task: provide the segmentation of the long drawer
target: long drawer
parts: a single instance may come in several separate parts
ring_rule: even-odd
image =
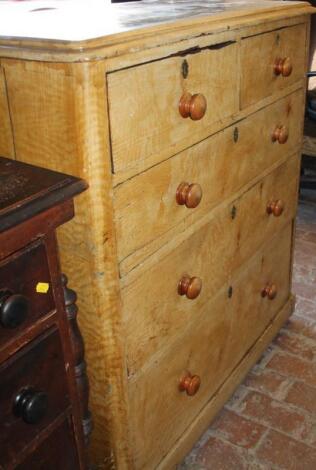
[[[164,350],[186,328],[200,319],[202,306],[219,290],[233,272],[237,269],[269,239],[295,216],[297,192],[298,157],[294,156],[257,184],[231,205],[215,214],[209,222],[152,266],[144,271],[122,290],[123,317],[128,370],[130,375],[134,374],[156,353]],[[188,296],[192,297],[192,291],[199,289],[194,278],[198,278],[202,284],[200,294],[194,299],[179,294],[178,289],[179,281],[184,277],[193,278]],[[282,200],[285,208],[280,216],[267,213],[267,206],[275,200]]]
[[[156,156],[157,162],[175,153],[172,148],[181,141],[185,141],[184,148],[198,141],[209,126],[238,111],[238,88],[233,85],[238,64],[237,45],[230,42],[209,47],[191,54],[175,56],[111,73],[107,75],[113,167],[115,173],[135,167],[147,167],[146,160],[150,157]],[[184,118],[179,111],[179,102],[185,93],[185,109],[191,114]]]
[[[302,78],[306,69],[306,59],[305,55],[307,35],[306,23],[269,32],[243,39],[241,43],[241,108],[244,108],[294,83]]]
[[[183,221],[188,225],[196,221],[216,205],[221,203],[261,173],[286,155],[290,155],[292,150],[300,143],[303,114],[302,109],[303,91],[300,90],[249,117],[166,161],[142,173],[120,185],[114,189],[114,203],[118,256],[121,263],[121,275],[125,274],[133,265],[141,260],[143,247]],[[283,125],[283,131],[289,136],[283,144],[272,140],[274,130]],[[181,184],[184,189],[183,198],[176,200],[177,191]],[[130,254],[130,258],[125,260]]]
[[[289,297],[292,230],[291,222],[260,251],[217,292],[204,307],[201,315],[195,319],[194,325],[163,355],[146,372],[129,383],[130,408],[130,421],[134,434],[136,468],[152,470],[185,430],[251,346],[257,339]],[[268,285],[274,288],[275,296],[262,295]],[[175,314],[171,308],[170,315]],[[182,381],[182,391],[179,390]]]

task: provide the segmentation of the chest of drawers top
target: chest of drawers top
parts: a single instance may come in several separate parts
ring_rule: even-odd
[[[165,0],[144,0],[130,4],[111,4],[102,0],[93,0],[92,4],[84,2],[54,1],[47,5],[45,1],[37,4],[35,9],[33,4],[0,4],[0,12],[3,22],[0,34],[0,46],[6,47],[2,54],[7,57],[16,57],[17,52],[22,46],[24,55],[36,59],[47,57],[54,61],[64,60],[68,61],[94,59],[116,56],[121,52],[129,50],[134,52],[138,49],[148,45],[150,47],[205,34],[238,29],[242,26],[260,23],[264,17],[272,20],[276,18],[288,18],[302,14],[312,13],[313,9],[307,2],[267,0],[233,0],[228,2],[213,0],[205,2],[194,0],[169,1]]]
[[[86,185],[82,180],[61,173],[50,171],[30,165],[20,163],[0,156],[0,216],[1,220],[0,233],[4,232],[9,229],[49,209],[54,206],[71,198],[85,189]]]

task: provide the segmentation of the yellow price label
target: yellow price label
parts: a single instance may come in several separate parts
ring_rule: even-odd
[[[48,292],[49,288],[49,284],[44,282],[38,282],[36,286],[36,292],[39,293],[46,294]]]

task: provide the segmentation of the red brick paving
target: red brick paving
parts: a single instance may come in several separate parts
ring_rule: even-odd
[[[244,384],[247,388],[253,389],[261,392],[273,395],[273,396],[278,394],[284,385],[288,385],[288,381],[285,377],[278,374],[276,372],[264,369],[257,372],[252,370],[245,379]]]
[[[287,395],[285,401],[294,405],[295,407],[300,408],[311,414],[316,416],[316,401],[315,392],[316,394],[315,388],[309,386],[303,382],[294,382],[289,390]]]
[[[222,413],[218,417],[213,424],[212,428],[220,433],[224,438],[232,443],[241,447],[250,448],[254,447],[256,445],[266,429],[265,427],[241,416],[230,410],[224,409]]]
[[[266,469],[267,468],[271,468],[268,464],[271,464],[278,468],[286,470],[314,470],[316,467],[316,449],[314,449],[301,442],[299,442],[271,429],[257,450],[256,455],[258,459],[267,464]]]
[[[295,312],[260,359],[209,428],[179,467],[180,470],[316,470],[316,205],[306,203],[300,206],[297,228],[292,290],[297,294],[297,300]]]

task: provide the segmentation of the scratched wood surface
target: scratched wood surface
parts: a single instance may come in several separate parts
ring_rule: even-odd
[[[148,244],[154,241],[153,251],[158,250],[158,238],[185,220],[188,225],[198,220],[219,203],[223,203],[227,198],[281,159],[284,154],[290,155],[301,144],[301,132],[303,116],[302,107],[303,91],[299,90],[211,137],[123,183],[114,189],[114,206],[118,254],[121,276],[125,274],[151,252]],[[200,204],[196,208],[188,209],[185,205],[179,206],[176,201],[176,191],[181,182],[198,183],[201,187],[203,194]],[[271,138],[274,128],[281,124],[287,127],[289,137],[286,143],[273,142]],[[166,243],[167,235],[161,240],[161,244]],[[172,231],[169,238],[173,237]]]
[[[294,217],[296,203],[298,164],[298,159],[296,155],[287,162],[279,167],[233,203],[221,209],[219,213],[212,212],[211,220],[167,253],[163,257],[156,253],[156,260],[149,269],[136,273],[135,278],[122,292],[123,316],[126,344],[127,363],[130,376],[136,374],[143,366],[148,367],[148,361],[154,367],[156,359],[170,346],[184,329],[191,328],[198,320],[203,306],[220,288],[231,275],[233,271],[241,266],[270,238]],[[201,277],[202,281],[202,291],[197,299],[192,300],[179,296],[177,292],[178,282],[184,274]],[[285,204],[285,210],[280,217],[269,216],[266,211],[267,203],[274,199],[281,199]],[[231,209],[236,207],[236,217],[232,219]]]
[[[161,459],[185,430],[192,420],[199,412],[249,348],[262,333],[272,319],[289,298],[289,276],[290,252],[292,233],[291,223],[275,237],[269,240],[268,244],[244,265],[240,271],[232,275],[229,284],[224,284],[201,310],[194,327],[188,329],[184,335],[161,357],[155,361],[155,366],[148,369],[139,377],[132,379],[129,385],[129,391],[131,406],[130,418],[137,431],[135,445],[136,467],[148,470],[156,467]],[[186,370],[201,377],[201,386],[196,395],[191,397],[179,392],[178,386],[180,378]],[[278,287],[278,296],[272,301],[261,297],[261,289],[269,279],[274,281]],[[233,289],[233,293],[230,299],[227,294],[230,284]],[[241,330],[243,343],[235,332]]]
[[[304,102],[304,69],[299,65],[300,74],[284,88],[267,88],[262,96],[242,109],[234,90],[241,88],[241,65],[240,58],[242,38],[256,35],[302,24],[298,31],[298,37],[307,26],[311,8],[303,3],[271,3],[269,7],[208,18],[194,19],[120,36],[120,40],[112,38],[70,43],[38,40],[0,39],[0,100],[1,150],[7,156],[81,176],[89,182],[90,189],[76,200],[76,218],[59,232],[62,266],[69,274],[69,283],[78,291],[79,321],[85,340],[91,392],[90,405],[95,425],[91,446],[91,460],[101,468],[140,469],[152,455],[159,469],[170,470],[182,457],[225,400],[289,313],[293,301],[284,299],[277,319],[227,379],[220,394],[202,410],[195,408],[190,419],[183,416],[181,423],[187,430],[171,449],[159,429],[167,425],[165,415],[151,417],[158,433],[151,449],[140,445],[145,416],[128,383],[127,360],[132,378],[144,377],[142,394],[151,393],[158,401],[159,393],[149,385],[155,370],[147,359],[152,356],[151,346],[146,345],[144,357],[136,351],[133,361],[126,353],[126,346],[132,350],[132,332],[139,338],[143,327],[152,331],[158,317],[143,319],[144,307],[160,314],[158,300],[170,287],[164,284],[169,275],[177,277],[183,270],[200,266],[204,273],[211,272],[216,288],[207,280],[203,286],[200,311],[195,310],[194,300],[185,314],[189,318],[203,314],[204,309],[230,280],[229,275],[243,266],[274,234],[278,235],[295,215],[301,125]],[[212,102],[219,103],[212,90],[208,125],[201,132],[194,129],[203,122],[188,123],[179,130],[171,116],[185,82],[178,73],[181,59],[169,56],[196,46],[202,48],[232,40],[234,44],[218,49],[204,49],[219,56],[229,50],[235,81],[228,92],[220,88],[222,94],[230,96],[226,103],[230,111],[214,106],[215,117],[213,122]],[[155,221],[156,236],[152,234],[151,224],[162,200],[171,201],[172,190],[179,175],[191,176],[209,186],[195,215],[185,218],[175,216],[174,209],[168,209],[160,221]],[[223,268],[227,275],[216,276],[216,269],[223,261],[216,256],[215,244],[208,251],[203,245],[204,240],[212,239],[223,249],[223,234],[232,223],[231,210],[235,204],[237,211],[234,243],[239,239],[240,250]],[[151,68],[168,62],[176,65],[178,72],[176,86],[163,79],[161,88],[156,82],[154,95],[147,92],[156,77],[148,73],[142,87],[124,77],[138,77],[136,70]],[[161,342],[161,357],[175,341],[184,346],[188,331],[182,321],[178,325],[170,311],[179,316],[172,292],[166,322],[168,333]],[[223,67],[212,68],[210,80],[199,62],[199,53],[190,56],[186,51],[193,84],[218,83],[218,75],[233,76]],[[291,128],[287,144],[263,145],[263,132],[274,122],[272,117]],[[139,102],[146,102],[147,119],[161,130],[164,118],[168,124],[164,135],[167,144],[158,139],[153,147],[152,130],[140,114]],[[270,197],[289,200],[281,217],[261,216]],[[213,140],[223,147],[227,156],[237,155],[239,165],[232,171]],[[109,97],[108,83],[121,73],[127,89],[115,82],[115,102]],[[231,133],[236,126],[240,129],[238,143],[231,143]],[[139,124],[126,119],[136,109],[139,114]],[[280,260],[282,275],[290,277],[290,268]],[[115,108],[116,136],[111,135],[114,121],[108,118]],[[256,144],[261,143],[250,160],[249,147]],[[117,155],[120,171],[115,175],[112,171]],[[243,148],[251,164],[234,147]],[[153,299],[145,299],[152,288],[156,289]],[[137,362],[142,374],[132,374]],[[213,234],[203,227],[212,227],[217,227]],[[214,167],[206,155],[212,152]],[[284,253],[292,251],[284,241]],[[160,454],[161,449],[169,450],[168,456]],[[130,195],[130,213],[127,207],[127,195]],[[210,263],[207,270],[202,257]],[[236,295],[242,305],[247,301]],[[306,34],[302,43],[307,48]],[[145,142],[141,133],[150,138]],[[157,322],[158,338],[161,325]],[[128,107],[122,98],[127,96]],[[210,250],[215,257],[208,258]]]
[[[210,125],[237,112],[238,108],[238,88],[231,85],[234,80],[234,72],[238,66],[236,44],[224,43],[196,53],[182,57],[175,57],[153,62],[113,73],[108,75],[109,110],[112,144],[113,172],[117,173],[136,165],[139,160],[144,160],[167,149],[171,153],[173,147],[186,136],[190,136],[190,145],[200,140],[201,136]],[[204,94],[208,105],[205,116],[200,121],[194,121],[189,118],[183,118],[179,112],[179,101],[184,92]],[[185,79],[182,74],[182,65],[185,59],[187,63],[188,74]],[[145,161],[142,168],[146,169]]]
[[[303,75],[306,68],[306,58],[304,52],[306,45],[306,24],[301,24],[280,31],[270,32],[263,35],[244,39],[241,43],[241,66],[242,71],[241,88],[241,107],[243,108],[282,88],[286,87]],[[289,58],[292,64],[293,68],[291,75],[286,77],[279,75],[278,76],[273,73],[273,64],[277,58]]]

